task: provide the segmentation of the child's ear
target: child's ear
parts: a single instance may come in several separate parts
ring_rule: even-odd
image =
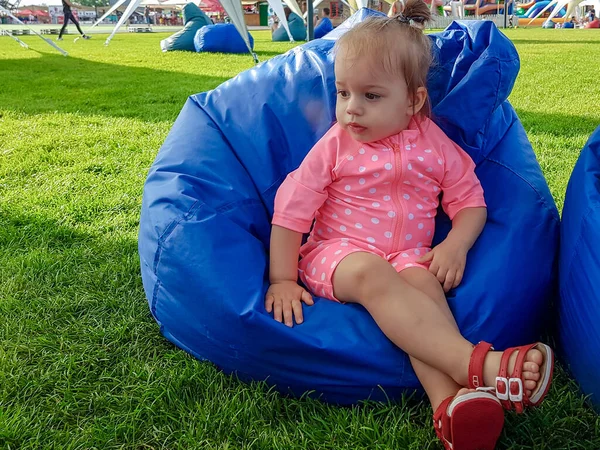
[[[409,104],[409,108],[408,115],[415,115],[420,112],[424,105],[427,98],[427,91],[425,87],[419,87],[415,93],[413,98],[413,102]]]

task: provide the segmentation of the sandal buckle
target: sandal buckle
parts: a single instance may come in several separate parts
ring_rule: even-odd
[[[498,377],[500,376],[496,377],[496,397],[501,400],[508,400],[509,398],[509,380],[505,377]]]
[[[523,384],[521,378],[510,378],[508,381],[509,390],[508,388],[509,397],[511,402],[523,402]],[[518,392],[515,394],[513,394],[512,389],[515,384],[518,388]]]

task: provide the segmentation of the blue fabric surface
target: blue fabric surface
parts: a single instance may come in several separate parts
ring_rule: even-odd
[[[570,371],[595,408],[600,412],[600,283],[600,254],[598,242],[600,241],[600,127],[598,127],[588,141],[581,153],[569,181],[566,194],[561,225],[560,266],[560,302],[558,307],[560,352]]]
[[[212,24],[211,20],[196,4],[189,2],[183,8],[183,18],[185,25],[183,29],[160,42],[160,45],[163,52],[178,50],[191,51],[195,51],[194,42],[194,38],[198,30],[205,26]]]
[[[331,21],[328,17],[324,17],[319,24],[314,30],[314,38],[316,39],[321,38],[334,29]]]
[[[366,398],[378,400],[397,399],[405,390],[420,387],[406,354],[389,342],[362,306],[340,304],[317,298],[314,307],[305,308],[305,323],[290,329],[274,320],[264,310],[264,295],[268,286],[268,257],[270,224],[276,190],[287,174],[298,166],[313,144],[326,132],[335,119],[335,96],[332,47],[334,38],[350,26],[375,12],[362,9],[326,37],[293,49],[231,79],[214,90],[189,97],[150,170],[144,190],[139,242],[143,283],[151,311],[164,336],[198,358],[210,360],[226,372],[235,372],[243,379],[266,380],[280,391],[300,395],[310,390],[325,401],[347,404]],[[521,123],[507,99],[519,70],[519,59],[513,44],[489,21],[450,24],[446,31],[431,35],[437,63],[428,82],[435,122],[475,160],[489,208],[486,228],[470,253],[463,283],[447,297],[463,335],[473,343],[485,339],[499,349],[536,340],[555,287],[559,222],[557,210]],[[437,218],[436,243],[444,237],[451,223],[442,212]]]
[[[210,52],[233,53],[249,53],[248,47],[233,24],[216,24],[203,27],[197,31],[194,40],[194,45],[196,52]],[[251,48],[254,48],[254,41],[252,36],[248,33]]]
[[[307,32],[306,27],[302,18],[296,14],[292,12],[288,18],[288,25],[291,34],[294,41],[305,41],[307,37]],[[290,40],[288,35],[284,27],[281,26],[275,30],[272,35],[272,40],[275,41],[285,42]]]

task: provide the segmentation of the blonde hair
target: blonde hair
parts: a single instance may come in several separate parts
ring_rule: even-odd
[[[422,28],[431,18],[429,7],[421,0],[405,0],[403,12],[391,18],[379,17],[372,17],[367,19],[348,31],[338,39],[335,49],[337,55],[340,49],[345,49],[345,56],[354,59],[369,57],[377,69],[381,69],[392,76],[403,77],[406,82],[410,96],[415,99],[418,88],[426,86],[427,77],[432,61],[430,39],[422,33]],[[430,108],[428,100],[420,112],[426,116],[430,116]]]

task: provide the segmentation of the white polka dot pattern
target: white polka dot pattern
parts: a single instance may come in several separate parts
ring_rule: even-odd
[[[443,156],[439,150],[404,141],[397,144],[384,146],[379,143],[366,144],[345,154],[336,168],[335,180],[328,187],[328,199],[318,211],[312,234],[315,243],[334,241],[341,238],[349,238],[356,242],[362,242],[369,251],[382,251],[386,254],[402,251],[396,254],[414,265],[413,256],[423,254],[421,247],[426,249],[430,246],[434,230],[434,219],[441,191],[440,184],[444,175]],[[347,241],[340,243],[325,266],[335,268],[350,249]],[[305,275],[320,278],[321,272],[313,267]],[[397,263],[399,270],[406,266]]]

